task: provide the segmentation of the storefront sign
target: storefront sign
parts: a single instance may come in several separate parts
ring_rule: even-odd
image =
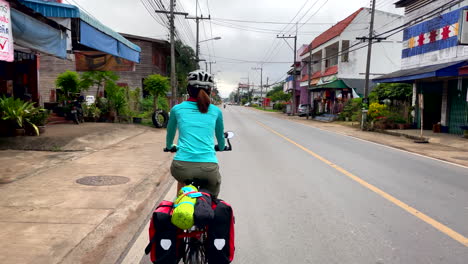
[[[462,20],[461,33],[459,37],[460,43],[461,44],[468,44],[468,10],[462,10]]]
[[[10,7],[9,3],[3,0],[0,0],[0,61],[5,61],[12,62],[14,59],[14,48],[12,31],[11,22]]]

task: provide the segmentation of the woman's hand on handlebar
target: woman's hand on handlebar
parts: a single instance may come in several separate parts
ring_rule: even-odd
[[[164,152],[173,152],[171,153],[177,152],[177,146],[175,145],[173,145],[170,149],[166,147],[165,149],[164,147]]]
[[[231,151],[232,149],[230,147],[226,146],[225,147],[223,151]],[[222,151],[220,150],[218,145],[215,145],[215,151]]]

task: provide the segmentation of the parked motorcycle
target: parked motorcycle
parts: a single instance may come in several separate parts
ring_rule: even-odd
[[[65,113],[65,117],[69,120],[72,120],[75,124],[79,124],[84,122],[84,118],[82,104],[83,100],[81,100],[81,96],[80,98],[73,101],[68,101],[67,110]]]

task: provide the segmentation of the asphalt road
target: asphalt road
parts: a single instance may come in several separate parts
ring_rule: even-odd
[[[232,140],[234,151],[218,154],[223,180],[220,196],[233,205],[236,218],[236,253],[234,263],[395,263],[468,263],[468,168],[458,166],[307,126],[243,107],[229,106],[224,110],[226,130],[235,131],[236,137]]]

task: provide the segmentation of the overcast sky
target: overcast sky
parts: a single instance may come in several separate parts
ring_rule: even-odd
[[[291,0],[287,1],[279,0],[199,0],[198,15],[206,16],[211,15],[212,20],[206,20],[200,23],[200,41],[214,37],[223,38],[215,41],[208,41],[201,43],[200,58],[215,62],[212,66],[212,72],[215,73],[222,96],[227,97],[231,91],[237,88],[238,82],[247,82],[247,77],[258,86],[260,82],[260,71],[251,68],[261,66],[259,62],[263,61],[263,83],[268,77],[270,84],[283,79],[293,60],[293,52],[284,40],[275,38],[279,32],[286,34],[295,34],[295,25],[263,23],[244,23],[230,20],[274,22],[287,23],[291,22],[308,23],[303,25],[299,24],[298,39],[298,48],[303,44],[309,44],[313,38],[340,20],[346,17],[361,7],[369,7],[370,0]],[[63,2],[76,5],[90,13],[103,23],[116,31],[125,33],[162,39],[168,39],[168,29],[162,26],[160,21],[153,18],[143,3],[150,9],[155,10],[150,4],[154,4],[154,0],[67,0]],[[184,20],[182,15],[177,20],[176,26],[180,37],[186,44],[195,48],[195,22],[191,20]],[[196,6],[196,0],[176,0],[177,8],[195,16]],[[377,0],[377,9],[401,14],[402,10],[395,9],[393,5],[394,0]],[[169,0],[162,0],[165,6],[169,6]],[[288,41],[293,48],[293,40]],[[202,61],[201,67],[206,67]]]

